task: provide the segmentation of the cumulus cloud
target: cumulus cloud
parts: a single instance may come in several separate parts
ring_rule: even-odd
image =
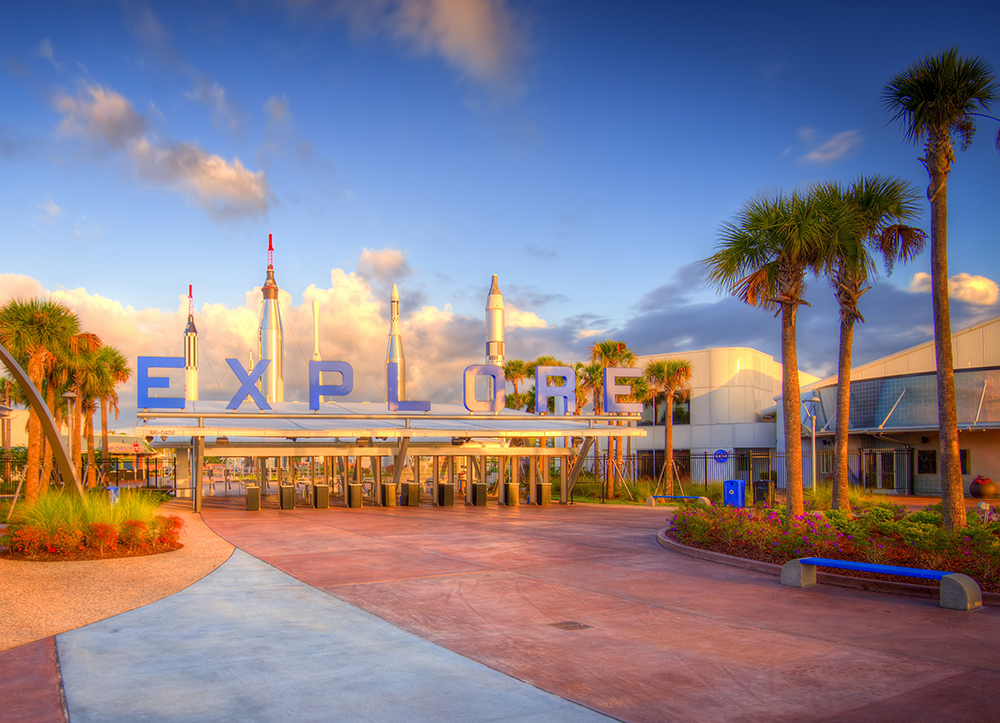
[[[229,161],[189,143],[150,139],[147,133],[147,123],[129,100],[113,90],[99,85],[85,85],[76,97],[60,92],[53,100],[56,109],[63,117],[59,127],[60,134],[67,136],[81,136],[90,140],[102,141],[111,149],[123,151],[140,177],[155,184],[181,193],[205,208],[215,217],[255,216],[267,211],[270,195],[265,171],[253,172],[243,166],[238,158]]]
[[[196,146],[186,143],[152,145],[146,138],[141,138],[130,147],[129,154],[141,176],[176,190],[185,192],[217,217],[252,215],[266,211],[268,204],[268,185],[264,171],[251,172],[236,158],[231,163],[217,155],[207,153]]]
[[[389,328],[388,304],[374,293],[370,281],[359,273],[335,268],[330,271],[328,281],[308,286],[297,300],[283,290],[278,294],[285,332],[285,385],[287,401],[308,401],[308,361],[312,358],[313,299],[320,305],[320,350],[322,359],[348,361],[355,370],[355,390],[347,400],[380,402],[383,398],[385,346]],[[178,295],[174,309],[139,309],[81,288],[49,291],[29,276],[0,273],[0,305],[15,297],[43,296],[64,303],[78,314],[82,328],[97,334],[106,343],[118,348],[134,366],[137,356],[182,356],[187,310],[187,295]],[[462,372],[467,365],[482,362],[486,324],[482,316],[470,317],[454,312],[450,306],[408,307],[401,324],[408,368],[407,387],[409,398],[442,402],[460,402]],[[247,289],[243,302],[235,306],[218,303],[204,303],[194,309],[200,344],[199,385],[201,400],[229,400],[240,386],[225,360],[233,357],[245,365],[252,354],[256,358],[256,339],[261,303],[260,286]],[[507,330],[525,335],[542,333],[546,323],[533,314],[513,309]],[[119,391],[123,416],[119,429],[131,427],[136,405],[136,386],[134,378]],[[560,352],[533,337],[520,348],[538,354]],[[171,385],[182,385],[169,394],[182,394],[183,377],[171,377]]]
[[[63,117],[58,129],[62,135],[82,135],[90,139],[100,139],[113,148],[122,148],[146,131],[146,122],[136,111],[131,102],[113,90],[98,86],[86,85],[76,97],[63,93],[57,93],[53,100],[56,109]]]
[[[380,250],[374,250],[363,248],[357,267],[357,273],[363,278],[383,284],[396,283],[412,273],[404,255],[400,250],[386,247]]]
[[[799,131],[799,139],[809,150],[801,157],[804,162],[824,165],[848,156],[859,146],[863,137],[857,129],[847,130],[825,139],[820,138],[816,130],[808,127],[802,127]]]
[[[284,0],[285,4],[297,12],[317,12],[347,20],[355,32],[367,35],[382,33],[389,35],[416,53],[441,57],[452,66],[478,81],[493,84],[507,85],[515,75],[523,48],[523,32],[514,14],[503,0]]]
[[[949,298],[963,301],[971,305],[980,306],[991,306],[997,303],[1000,293],[1000,288],[997,283],[986,277],[962,273],[953,275],[949,279]],[[931,275],[924,272],[918,272],[911,278],[909,289],[910,293],[931,293]]]

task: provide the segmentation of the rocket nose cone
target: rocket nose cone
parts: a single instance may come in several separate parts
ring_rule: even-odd
[[[399,299],[399,295],[397,286],[394,282],[392,289],[391,295],[391,299],[394,301],[398,301]]]

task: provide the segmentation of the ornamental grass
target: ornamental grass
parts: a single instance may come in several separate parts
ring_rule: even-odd
[[[975,514],[970,514],[967,528],[949,531],[944,528],[939,504],[908,514],[901,506],[884,503],[850,512],[837,510],[806,513],[787,526],[784,509],[688,506],[677,510],[668,534],[681,544],[779,565],[797,558],[814,556],[853,561],[963,573],[977,581],[984,592],[1000,592],[1000,520],[995,513],[987,522]],[[859,573],[861,577],[895,578]]]
[[[165,516],[159,513],[159,500],[139,490],[123,490],[120,499],[113,505],[104,491],[92,491],[83,496],[65,492],[50,492],[32,504],[17,507],[10,524],[0,535],[0,546],[5,557],[18,559],[47,561],[96,559],[154,554],[175,550],[182,546],[178,538],[184,521],[176,515]]]

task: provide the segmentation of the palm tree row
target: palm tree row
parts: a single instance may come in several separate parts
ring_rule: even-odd
[[[654,424],[658,419],[656,406],[662,396],[665,400],[667,412],[665,425],[666,490],[672,495],[673,485],[672,414],[675,398],[684,391],[691,376],[691,364],[683,360],[650,360],[644,369],[643,376],[627,379],[631,391],[626,401],[652,404],[654,411]],[[591,363],[575,362],[572,366],[576,374],[576,414],[581,414],[588,402],[593,403],[593,414],[603,414],[603,369],[610,367],[631,367],[635,365],[636,355],[623,340],[604,340],[591,345]],[[512,384],[514,391],[506,396],[506,404],[509,408],[535,410],[534,388],[521,392],[521,385],[532,377],[538,366],[564,366],[562,362],[550,356],[543,356],[531,362],[518,359],[508,360],[504,366],[505,379]],[[621,437],[610,437],[609,443],[606,475],[608,497],[615,497],[616,482],[620,480],[623,458]],[[595,463],[600,455],[595,447]]]
[[[804,302],[805,276],[808,271],[830,278],[840,306],[841,322],[835,461],[835,507],[848,507],[847,435],[849,422],[850,364],[854,324],[864,319],[856,307],[874,269],[873,258],[881,257],[889,273],[896,261],[908,261],[921,251],[927,235],[902,223],[916,217],[916,192],[904,182],[877,176],[860,179],[845,191],[836,184],[814,186],[805,193],[754,199],[747,203],[734,221],[724,224],[717,252],[705,262],[711,282],[754,306],[778,312],[782,318],[783,408],[790,519],[802,513],[800,401],[795,336],[797,310]],[[947,251],[947,180],[955,157],[953,137],[957,136],[965,150],[975,131],[974,116],[981,116],[1000,95],[1000,87],[988,64],[978,58],[961,58],[954,47],[937,55],[930,55],[892,78],[883,91],[883,103],[904,129],[907,142],[926,141],[923,162],[931,179],[926,193],[931,206],[931,257],[944,523],[950,529],[966,525],[959,452],[948,292]],[[995,143],[1000,150],[1000,132]]]
[[[841,309],[841,321],[836,452],[835,503],[840,507],[847,506],[847,425],[849,421],[850,370],[854,323],[864,320],[857,308],[858,298],[868,289],[868,281],[874,271],[873,254],[881,255],[889,272],[895,260],[906,261],[923,249],[924,233],[901,223],[916,216],[916,192],[903,181],[875,176],[858,180],[846,191],[837,184],[816,185],[804,193],[753,199],[745,205],[734,221],[724,224],[717,253],[705,261],[711,283],[735,295],[748,304],[781,314],[782,364],[782,403],[789,518],[803,514],[800,395],[796,343],[796,323],[798,308],[804,304],[805,276],[807,272],[830,278]]]
[[[106,471],[108,458],[107,415],[109,409],[118,414],[117,386],[128,380],[130,371],[127,361],[119,351],[104,344],[96,334],[81,331],[78,317],[64,305],[46,299],[13,299],[0,309],[0,343],[8,349],[26,371],[32,382],[45,398],[47,406],[58,424],[72,420],[71,459],[82,478],[81,431],[87,438],[87,487],[97,485],[93,417],[99,402],[101,411],[103,457]],[[25,497],[31,502],[46,493],[52,470],[52,452],[43,436],[39,418],[33,408],[29,408],[27,464],[25,471]],[[27,398],[5,378],[5,387],[12,386],[14,400],[24,404]]]

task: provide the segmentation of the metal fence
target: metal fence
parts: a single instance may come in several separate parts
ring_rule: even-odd
[[[777,491],[783,491],[787,486],[786,454],[770,450],[737,450],[722,455],[707,452],[694,454],[678,449],[674,454],[675,477],[685,484],[707,488],[710,483],[734,479],[750,482],[762,479],[774,480]],[[905,494],[913,494],[914,454],[911,448],[891,449],[860,449],[849,451],[848,462],[850,483],[874,492]],[[663,451],[645,451],[623,457],[621,463],[613,462],[605,454],[593,459],[584,467],[604,481],[613,470],[618,469],[618,477],[631,481],[643,479],[657,480],[661,478],[664,459]],[[830,451],[818,451],[816,457],[816,481],[820,483],[832,482],[834,470],[834,453]],[[802,477],[805,488],[813,484],[811,450],[804,448],[802,458]]]

